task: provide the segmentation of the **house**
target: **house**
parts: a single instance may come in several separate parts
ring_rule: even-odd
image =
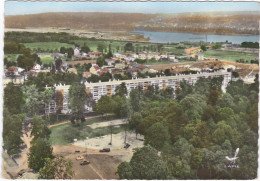
[[[74,56],[80,56],[81,54],[81,49],[79,47],[75,47],[74,50]]]
[[[104,74],[104,73],[108,73],[111,72],[107,69],[103,69],[99,71],[96,73],[100,76]]]
[[[137,72],[138,72],[136,68],[131,68],[133,69],[130,69],[131,76],[134,78],[138,77],[137,76]]]
[[[33,66],[33,70],[37,71],[41,70],[41,66],[38,64],[34,64]]]
[[[87,78],[90,77],[91,77],[91,72],[87,71],[85,72],[83,72],[83,77]]]
[[[89,52],[89,57],[93,59],[96,59],[104,53],[100,52]]]
[[[75,68],[69,68],[67,71],[71,73],[77,74],[77,69]]]
[[[19,75],[18,70],[18,68],[14,66],[12,66],[8,68],[7,71],[6,75],[8,76],[9,75]]]
[[[115,63],[115,68],[119,69],[123,69],[127,66],[123,63],[117,63],[116,65]]]
[[[177,60],[175,55],[168,55],[168,60],[174,62],[178,62],[178,60]]]
[[[146,66],[142,65],[138,65],[137,68],[137,70],[141,73],[145,73],[149,71],[149,70]]]
[[[106,62],[108,66],[114,66],[115,64],[115,60],[111,59],[105,59],[105,63]]]
[[[97,72],[100,71],[100,67],[98,65],[94,65],[90,68],[89,72],[90,70],[90,73],[98,75],[97,74]]]
[[[204,56],[202,54],[198,54],[194,57],[200,62],[204,60]]]
[[[167,59],[168,58],[168,54],[166,52],[162,52],[161,54],[160,52],[160,58],[163,59]]]

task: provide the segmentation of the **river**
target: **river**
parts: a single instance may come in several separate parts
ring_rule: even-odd
[[[132,31],[132,33],[142,34],[145,38],[149,38],[150,40],[149,39],[150,42],[159,43],[176,43],[188,41],[191,42],[198,42],[202,41],[206,42],[206,38],[208,42],[224,42],[228,39],[228,42],[232,42],[234,44],[239,44],[246,41],[249,42],[259,42],[259,35],[228,35],[204,34],[181,33],[175,32],[168,32],[138,31]]]

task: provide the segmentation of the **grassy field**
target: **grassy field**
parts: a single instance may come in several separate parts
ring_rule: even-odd
[[[73,46],[72,44],[63,43],[57,42],[37,42],[33,43],[23,43],[24,45],[34,51],[38,51],[39,50],[47,52],[50,51],[59,51],[60,47],[64,47],[69,48]]]
[[[40,58],[42,59],[41,60],[42,64],[45,64],[54,63],[54,58],[53,58],[49,56],[44,56]]]
[[[51,145],[61,145],[68,144],[73,142],[73,139],[77,139],[79,140],[84,139],[87,137],[92,138],[106,135],[110,134],[110,127],[102,127],[94,129],[92,129],[86,125],[89,125],[95,123],[106,121],[105,117],[99,117],[97,118],[93,118],[86,121],[87,122],[82,123],[78,126],[76,126],[71,123],[61,125],[50,128],[51,132],[50,138],[49,140]],[[124,131],[124,127],[116,127],[118,128],[113,128],[113,134],[115,134]],[[107,120],[111,120],[115,119],[114,116],[108,116]]]
[[[214,50],[210,50],[208,51],[207,51],[203,53],[205,57],[210,58],[215,58],[221,60],[225,60],[234,61],[238,60],[243,59],[246,61],[248,61],[252,60],[259,55],[252,53],[237,52],[231,51]]]

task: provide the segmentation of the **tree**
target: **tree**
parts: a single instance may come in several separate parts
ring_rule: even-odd
[[[130,52],[134,51],[134,48],[132,43],[129,42],[125,44],[124,48],[125,52],[130,51],[132,51]]]
[[[39,171],[42,167],[43,169],[46,160],[44,159],[49,158],[53,158],[52,152],[52,148],[51,147],[47,141],[47,140],[40,138],[38,138],[32,142],[32,146],[30,148],[30,154],[28,159],[29,163],[29,167],[35,170],[35,171]]]
[[[192,153],[191,158],[191,167],[195,169],[196,169],[196,178],[197,176],[198,168],[200,167],[202,162],[203,154],[202,150],[198,148],[195,148]]]
[[[180,82],[180,86],[176,91],[176,98],[179,102],[180,101],[186,96],[192,93],[193,89],[193,86],[189,84],[185,81],[181,81],[183,82]]]
[[[215,86],[210,88],[210,93],[208,98],[207,103],[208,104],[214,107],[215,106],[216,106],[218,100],[221,94],[221,91]]]
[[[56,156],[54,159],[48,158],[47,157],[43,168],[40,169],[39,174],[39,179],[71,179],[74,174],[74,172],[72,169],[72,164],[71,160],[67,161],[64,160],[62,156]]]
[[[22,89],[24,97],[25,103],[24,108],[26,113],[30,116],[34,115],[39,112],[42,107],[43,107],[44,103],[47,103],[50,99],[53,92],[52,90],[47,90],[43,92],[37,91],[39,90],[35,87],[37,86],[33,84],[34,85],[30,85],[22,87]]]
[[[147,179],[145,180],[154,179],[166,179],[168,174],[167,175],[167,170],[166,165],[162,159],[158,155],[156,150],[150,146],[144,146],[144,147],[136,151],[131,159],[130,164],[130,165],[132,169],[133,179]]]
[[[84,84],[81,84],[76,82],[72,84],[69,89],[69,96],[70,98],[69,107],[72,111],[73,120],[76,119],[76,121],[80,121],[78,120],[84,121],[85,119],[84,114],[85,106],[87,98],[86,89]]]
[[[40,118],[42,117],[36,116],[35,115],[31,121],[32,127],[31,135],[34,136],[34,139],[41,138],[45,139],[44,138],[48,139],[51,133],[51,132],[47,126],[46,122],[44,122],[46,121]]]
[[[24,55],[19,55],[17,59],[18,66],[25,69],[26,71],[30,71],[28,70],[32,69],[33,65],[36,61],[32,55],[28,54],[22,54]]]
[[[163,157],[167,162],[167,166],[169,173],[170,174],[176,178],[181,179],[185,179],[190,178],[191,174],[190,162],[193,149],[194,149],[192,145],[185,139],[183,138],[179,138],[170,149],[168,152],[163,152]]]
[[[117,169],[117,173],[118,173],[120,179],[125,179],[129,180],[133,178],[132,168],[129,163],[130,162],[125,162],[125,161],[121,163],[120,164]]]
[[[106,116],[106,120],[107,118],[107,114],[112,112],[113,110],[113,105],[112,105],[113,103],[111,97],[107,96],[102,96],[98,101],[94,108],[94,112],[95,111],[98,113],[103,115],[104,113]]]
[[[259,128],[258,123],[258,103],[255,103],[250,109],[248,114],[249,114],[248,120],[248,124],[252,130],[256,133],[258,132],[258,126]]]
[[[202,45],[200,46],[201,50],[206,51],[207,51],[207,49],[205,45]]]
[[[179,102],[181,103],[180,104],[183,110],[184,110],[184,114],[186,115],[189,120],[200,120],[202,116],[203,112],[206,107],[206,102],[204,97],[200,95],[196,94],[192,94],[187,96]]]
[[[20,151],[20,145],[22,142],[20,136],[22,133],[22,123],[24,119],[24,115],[20,114],[14,114],[10,113],[6,107],[4,107],[3,116],[3,148],[6,149],[8,154],[11,155],[15,155],[19,153]]]
[[[105,48],[106,48],[104,44],[98,44],[97,49],[99,52],[103,52]]]
[[[105,64],[105,60],[104,56],[99,56],[96,61],[96,64],[100,67],[101,67]]]
[[[18,114],[21,113],[21,109],[23,102],[23,94],[21,88],[18,86],[16,86],[12,83],[8,83],[4,89],[4,104],[10,113],[14,114]]]
[[[209,144],[211,139],[210,132],[209,128],[208,127],[206,122],[201,122],[197,124],[194,130],[194,134],[191,140],[189,141],[195,146],[193,147],[202,148],[207,147]]]
[[[118,86],[117,86],[115,91],[117,95],[122,96],[126,96],[127,92],[127,89],[125,83],[124,82],[122,83]]]
[[[85,46],[81,47],[81,51],[85,53],[87,53],[91,50],[90,49],[88,46],[84,45]]]
[[[228,125],[224,122],[226,121],[221,121],[217,123],[217,129],[213,132],[212,136],[213,140],[215,143],[220,145],[221,144],[226,140],[231,140],[232,138],[233,133],[233,129]]]
[[[163,123],[157,122],[147,129],[145,136],[145,140],[144,144],[148,144],[150,145],[158,150],[162,150],[163,146],[168,142],[170,142],[170,136],[168,132],[168,129],[162,124]]]

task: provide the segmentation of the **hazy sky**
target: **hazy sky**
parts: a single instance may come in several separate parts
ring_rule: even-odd
[[[260,11],[259,3],[255,2],[23,2],[9,1],[5,3],[5,15],[10,15],[33,14],[47,12],[128,12],[151,13],[170,13],[193,12],[199,12],[222,11]]]

